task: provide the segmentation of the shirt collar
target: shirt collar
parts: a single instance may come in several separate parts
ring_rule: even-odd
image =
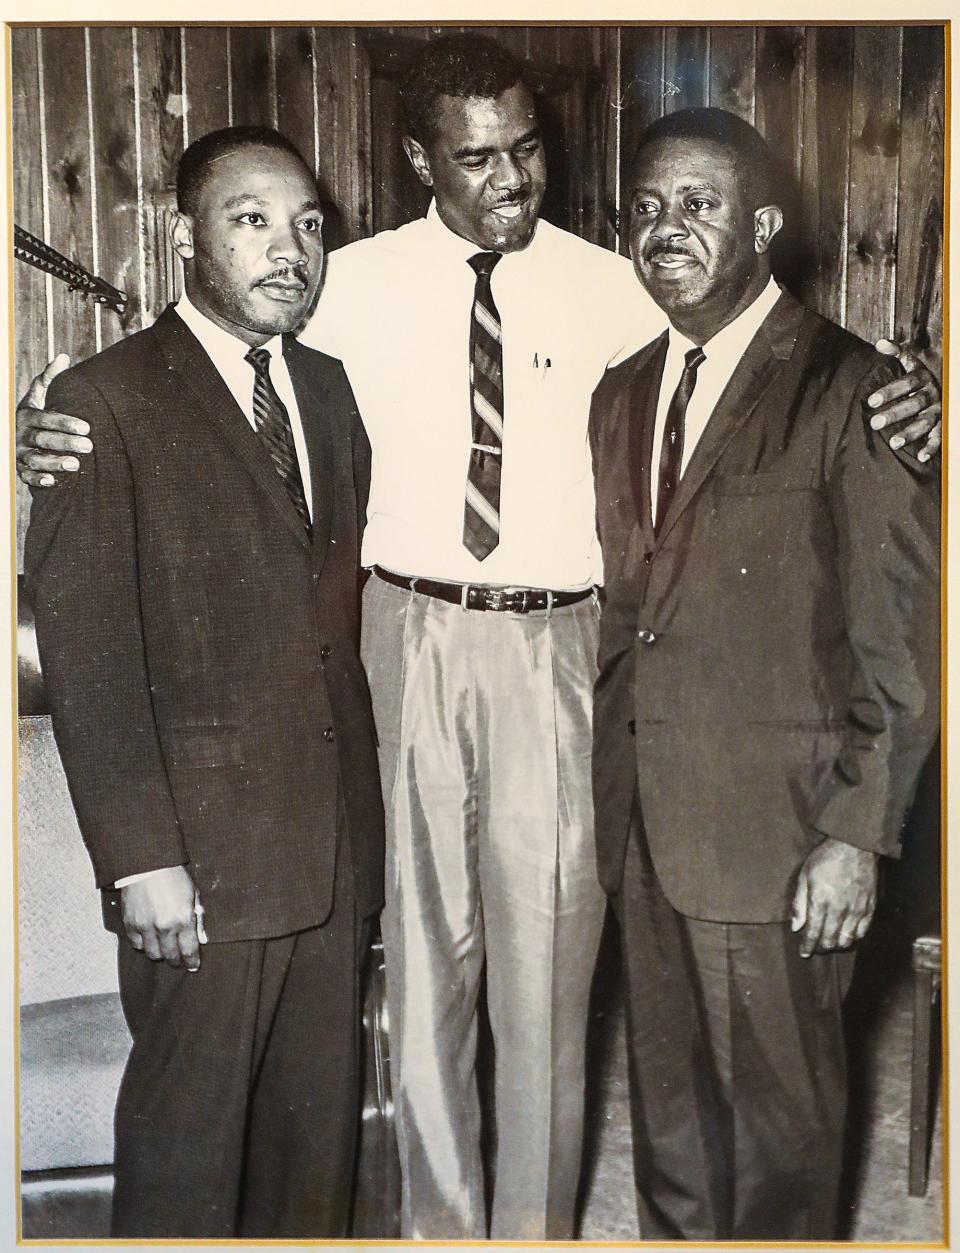
[[[435,199],[431,201],[425,219],[428,229],[427,238],[429,248],[444,248],[450,257],[456,260],[465,262],[471,257],[486,250],[473,241],[465,239],[453,231],[440,218]],[[529,253],[534,246],[539,232],[539,223],[532,239],[525,249],[503,254],[505,258],[519,257]]]
[[[238,362],[242,362],[250,346],[212,321],[194,305],[185,290],[175,304],[176,312],[199,341],[221,374],[235,370]],[[280,336],[274,336],[261,346],[270,353],[272,358],[282,355],[282,342]]]
[[[741,357],[781,295],[779,287],[772,275],[764,289],[747,308],[702,346],[708,360],[739,361]],[[672,353],[684,354],[695,345],[671,326],[669,330],[669,346]]]

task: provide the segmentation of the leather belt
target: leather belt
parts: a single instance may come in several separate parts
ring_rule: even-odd
[[[459,605],[466,609],[524,614],[532,611],[547,610],[578,603],[595,594],[593,588],[571,591],[554,591],[536,588],[499,587],[490,585],[449,583],[423,578],[399,575],[375,565],[372,570],[380,579],[401,588]]]

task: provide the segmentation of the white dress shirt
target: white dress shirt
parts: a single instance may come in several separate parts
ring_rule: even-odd
[[[772,276],[761,294],[736,318],[702,346],[705,356],[697,371],[695,385],[686,410],[680,473],[681,477],[729,380],[762,323],[774,307],[782,292]],[[667,355],[661,382],[655,423],[652,455],[651,492],[652,514],[655,521],[659,482],[658,469],[668,408],[683,371],[685,354],[697,346],[670,326]]]
[[[214,323],[195,306],[184,291],[174,309],[203,347],[240,407],[252,429],[256,430],[253,401],[254,369],[244,358],[250,346]],[[299,408],[282,350],[282,339],[277,335],[262,346],[271,354],[270,379],[289,416],[308,509],[312,520],[312,495],[308,460]],[[158,868],[118,879],[114,886],[118,888],[140,881],[158,872]],[[198,924],[201,940],[205,940],[202,909],[197,903]]]
[[[175,310],[203,347],[246,417],[252,429],[256,430],[253,402],[254,369],[244,358],[250,346],[214,323],[196,308],[184,291],[175,306]],[[277,335],[261,346],[270,354],[270,378],[276,392],[288,412],[309,515],[313,517],[311,481],[306,446],[298,404],[282,349],[282,338]]]
[[[363,565],[379,564],[402,574],[454,581],[563,589],[583,588],[602,580],[602,565],[595,527],[595,503],[588,435],[589,399],[607,367],[662,333],[667,321],[636,279],[630,261],[541,220],[527,249],[505,254],[493,270],[491,287],[503,330],[504,431],[499,546],[481,563],[463,545],[464,502],[472,435],[469,387],[469,327],[476,277],[466,260],[482,249],[447,229],[433,204],[426,217],[331,253],[317,311],[301,336],[304,343],[343,360],[372,446],[372,479],[362,554]]]

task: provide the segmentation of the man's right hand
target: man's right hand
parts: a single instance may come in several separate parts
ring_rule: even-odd
[[[154,961],[163,960],[175,968],[183,965],[194,971],[200,967],[200,951],[195,910],[197,892],[189,873],[183,865],[159,870],[140,880],[121,888],[121,905],[124,928],[130,943]]]
[[[33,381],[17,409],[16,421],[17,431],[16,451],[19,477],[29,486],[46,487],[55,485],[55,473],[76,471],[80,468],[77,454],[87,454],[94,448],[89,436],[89,424],[82,419],[44,409],[48,387],[71,363],[65,354],[58,354]]]

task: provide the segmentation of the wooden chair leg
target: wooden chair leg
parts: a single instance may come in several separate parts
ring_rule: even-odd
[[[914,1006],[911,1081],[911,1103],[908,1187],[909,1195],[919,1197],[926,1196],[928,1177],[928,1150],[930,1123],[930,1066],[932,1023],[932,1007],[934,996],[934,978],[932,972],[917,970],[914,981]]]

